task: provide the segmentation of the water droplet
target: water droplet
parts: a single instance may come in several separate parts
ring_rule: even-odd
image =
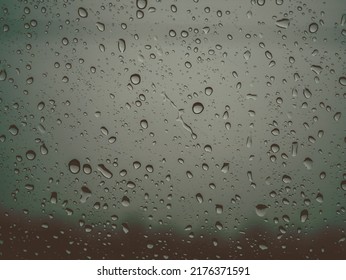
[[[221,205],[216,205],[215,208],[216,213],[218,214],[222,214],[223,212],[223,206]]]
[[[215,224],[216,229],[218,230],[222,230],[223,228],[223,226],[221,222],[217,221]]]
[[[50,197],[50,201],[52,204],[56,204],[57,202],[57,192],[52,192]]]
[[[45,144],[42,144],[40,147],[40,153],[43,155],[47,155],[48,154],[48,150]]]
[[[302,209],[300,216],[300,220],[302,223],[306,222],[306,221],[308,218],[308,212],[305,208],[303,211]]]
[[[309,26],[309,32],[312,33],[316,33],[318,30],[318,25],[315,23],[311,23]]]
[[[141,82],[141,78],[139,74],[134,74],[133,75],[132,74],[130,78],[131,82],[135,85],[137,85]]]
[[[265,4],[265,0],[257,0],[257,4],[260,6],[263,6]]]
[[[111,171],[106,168],[104,164],[99,164],[98,167],[98,169],[104,177],[108,179],[112,178],[113,175]]]
[[[34,79],[33,77],[29,77],[28,79],[27,77],[26,83],[29,84],[29,85],[33,83]]]
[[[26,158],[29,160],[34,160],[36,157],[36,153],[32,150],[30,150],[26,152]]]
[[[346,86],[346,77],[340,77],[339,79],[339,83],[343,86]]]
[[[5,81],[7,77],[7,74],[5,70],[0,70],[0,81]]]
[[[266,214],[268,208],[269,207],[263,204],[258,204],[255,208],[256,214],[260,217],[264,217]]]
[[[205,93],[208,97],[209,96],[213,93],[213,88],[209,87],[206,87],[205,89]]]
[[[83,167],[83,172],[88,175],[89,173],[90,175],[92,171],[92,167],[88,164],[84,164]]]
[[[305,158],[304,161],[304,166],[309,170],[311,170],[313,166],[313,161],[309,158]]]
[[[251,57],[251,52],[247,50],[247,51],[244,52],[243,56],[245,60],[249,60]]]
[[[92,193],[90,189],[86,186],[84,186],[86,185],[82,186],[81,190],[81,194],[80,201],[82,203],[84,203],[91,197]]]
[[[289,184],[292,180],[290,176],[286,175],[285,174],[282,178],[282,180],[285,184]]]
[[[109,132],[107,128],[105,127],[101,127],[100,129],[102,134],[106,136],[107,136]]]
[[[221,169],[222,172],[224,173],[228,173],[229,169],[229,163],[224,163]]]
[[[20,130],[16,127],[18,126],[12,125],[9,127],[9,132],[14,136],[18,135],[19,131]]]
[[[136,184],[134,182],[130,181],[127,182],[127,187],[131,189],[135,188],[136,186]]]
[[[200,114],[204,109],[204,107],[202,103],[198,102],[197,102],[193,104],[192,109],[193,113],[198,114]]]
[[[280,28],[286,29],[288,28],[290,24],[290,20],[286,18],[281,19],[276,21],[276,26]]]
[[[105,31],[105,25],[103,23],[99,22],[97,22],[96,25],[97,29],[102,32]]]
[[[129,207],[130,205],[130,200],[127,196],[123,196],[122,201],[121,202],[124,207]]]
[[[136,4],[139,10],[140,9],[144,9],[147,5],[147,0],[136,0]]]
[[[148,124],[147,120],[142,120],[140,121],[140,125],[143,129],[147,129],[148,128]]]
[[[303,94],[306,99],[309,99],[312,95],[311,91],[307,88],[304,88],[303,90]]]
[[[333,117],[335,121],[339,121],[341,117],[341,112],[336,112],[338,113],[335,113],[334,117]]]
[[[118,48],[121,53],[124,53],[126,49],[126,43],[124,39],[119,39],[118,44]]]
[[[74,174],[77,174],[80,170],[80,162],[76,159],[74,159],[70,161],[68,165],[69,167],[70,172]]]
[[[197,198],[198,203],[203,203],[203,197],[201,193],[197,193],[196,196],[196,200]]]
[[[152,173],[153,171],[154,170],[152,165],[147,165],[146,168],[147,172]]]
[[[319,192],[316,196],[316,201],[320,203],[323,203],[323,195],[320,193]]]
[[[78,14],[81,18],[85,18],[88,17],[88,13],[86,9],[82,7],[81,6],[78,10]]]

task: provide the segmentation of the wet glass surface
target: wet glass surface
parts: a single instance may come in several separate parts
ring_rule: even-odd
[[[346,82],[346,1],[290,1],[286,0],[210,1],[197,0],[155,1],[0,1],[0,259],[260,259],[345,259],[346,158],[345,154],[346,132],[345,112]]]

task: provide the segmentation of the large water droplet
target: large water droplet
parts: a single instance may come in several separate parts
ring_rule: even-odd
[[[141,82],[141,78],[139,74],[134,74],[133,75],[132,74],[130,78],[131,82],[135,85],[137,85]]]
[[[97,22],[96,25],[97,29],[102,32],[105,31],[105,25],[103,23],[99,22]]]
[[[112,178],[113,175],[111,171],[106,168],[104,164],[99,164],[98,167],[98,169],[104,177],[108,179]]]
[[[192,109],[193,113],[198,114],[200,114],[204,109],[204,107],[202,103],[198,102],[197,102],[193,104]]]
[[[311,23],[309,26],[309,32],[312,33],[316,33],[318,30],[318,25],[315,23]]]
[[[340,77],[339,79],[339,83],[343,86],[346,86],[346,77]]]
[[[290,20],[286,18],[281,19],[276,21],[276,26],[278,26],[280,28],[286,29],[288,28],[290,24]]]
[[[139,9],[144,9],[147,5],[147,0],[136,0],[136,5],[138,8]]]
[[[302,223],[306,222],[306,221],[308,218],[308,212],[305,208],[303,211],[302,209],[300,216],[300,220]]]
[[[259,217],[264,217],[266,214],[268,208],[269,207],[263,204],[259,204],[255,207],[256,213]]]
[[[80,162],[76,159],[74,159],[70,161],[68,165],[69,167],[70,172],[74,174],[77,174],[80,170]]]
[[[81,6],[78,10],[78,15],[83,18],[84,18],[88,17],[88,13],[86,9],[82,7]]]

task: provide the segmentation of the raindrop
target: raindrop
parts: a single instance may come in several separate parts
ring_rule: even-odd
[[[288,28],[290,24],[290,20],[286,18],[281,19],[276,21],[276,26],[280,28],[286,29]]]
[[[199,203],[203,203],[203,197],[201,193],[197,193],[196,196],[196,198]]]
[[[318,30],[318,25],[315,23],[311,23],[309,26],[309,32],[312,33],[316,33]]]
[[[304,166],[309,170],[311,170],[313,165],[313,161],[309,158],[305,158],[304,161]]]
[[[19,129],[16,127],[18,126],[12,125],[9,127],[9,132],[14,136],[18,135]]]
[[[81,6],[78,10],[78,15],[83,18],[84,18],[88,17],[88,13],[86,9],[82,7]]]
[[[216,213],[218,214],[222,214],[223,212],[223,206],[221,205],[216,205],[215,208]]]
[[[152,173],[153,171],[154,170],[152,165],[147,165],[146,168],[147,172]]]
[[[282,180],[285,184],[289,184],[292,180],[290,176],[286,175],[285,174],[282,178]]]
[[[205,93],[208,97],[209,96],[213,93],[213,88],[209,87],[206,87],[205,89]]]
[[[121,202],[124,207],[126,207],[130,206],[130,200],[127,196],[123,196],[122,201]]]
[[[343,86],[346,86],[346,77],[340,77],[339,79],[339,83]]]
[[[197,102],[193,104],[192,109],[193,113],[198,114],[200,114],[204,109],[204,107],[202,103],[198,102]]]
[[[126,43],[124,39],[119,39],[118,42],[118,48],[121,53],[124,53],[126,49]]]
[[[7,77],[7,74],[5,70],[0,70],[0,81],[5,81]]]
[[[81,193],[80,202],[83,203],[84,203],[91,197],[92,193],[90,189],[86,186],[85,185],[81,187]]]
[[[68,165],[69,167],[70,172],[74,174],[77,174],[80,170],[80,162],[76,159],[74,159],[70,161]]]
[[[98,167],[98,169],[104,177],[108,179],[112,178],[113,174],[103,165],[105,164],[99,164]]]
[[[133,75],[132,74],[130,78],[131,82],[135,85],[137,85],[141,82],[141,78],[139,74],[134,74]]]
[[[83,167],[83,172],[88,175],[89,174],[91,174],[92,170],[91,166],[88,164],[84,164]]]
[[[139,10],[140,9],[144,9],[147,5],[147,0],[136,0],[136,4]]]
[[[32,150],[30,150],[26,152],[26,158],[29,160],[34,160],[36,157],[36,153]]]
[[[134,182],[130,181],[128,181],[126,186],[131,189],[132,189],[136,187],[136,184]]]
[[[224,173],[228,173],[229,169],[229,163],[224,163],[221,169],[222,172]]]
[[[308,218],[308,212],[305,208],[303,211],[302,209],[300,216],[300,220],[302,223],[306,222],[306,221]]]
[[[97,22],[96,25],[97,29],[102,32],[105,31],[105,25],[103,23],[99,22]]]
[[[148,124],[147,120],[144,119],[140,121],[140,125],[143,129],[147,129],[148,128]]]
[[[259,204],[255,207],[256,213],[259,217],[264,217],[266,214],[268,208],[269,207],[263,204]]]

